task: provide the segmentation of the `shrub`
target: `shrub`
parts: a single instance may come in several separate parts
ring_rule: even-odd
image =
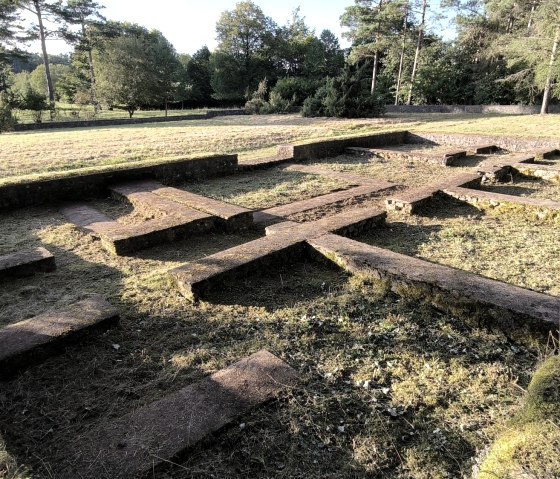
[[[245,103],[245,110],[251,114],[261,114],[284,113],[293,111],[293,103],[288,99],[283,98],[279,93],[273,90],[269,96],[268,91],[268,81],[265,79],[260,82],[257,90],[252,94],[250,99]]]
[[[377,117],[382,115],[385,111],[384,102],[380,99],[362,90],[360,82],[348,77],[348,75],[342,75],[341,77],[333,78],[327,78],[325,85],[318,89],[314,96],[307,98],[304,103],[302,111],[302,115],[308,117],[314,117],[319,116],[353,118]]]
[[[29,86],[18,103],[19,109],[30,110],[33,112],[33,118],[36,123],[41,123],[42,119],[42,113],[49,108],[45,94],[38,93],[31,88]]]
[[[9,98],[7,92],[0,92],[0,132],[4,131],[8,131],[12,129],[16,122],[16,121],[12,113],[12,106]]]
[[[302,106],[306,98],[313,96],[320,85],[319,82],[299,77],[288,77],[278,80],[271,92],[271,96],[274,94],[286,101],[290,102],[294,106]]]

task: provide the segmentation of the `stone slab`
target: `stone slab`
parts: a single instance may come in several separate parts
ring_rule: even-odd
[[[215,218],[199,211],[193,210],[188,215],[168,216],[151,220],[135,225],[124,225],[104,230],[100,235],[102,243],[106,249],[117,255],[124,255],[162,244],[170,243],[196,235],[202,234],[215,229]]]
[[[417,188],[406,190],[386,200],[386,204],[387,210],[394,211],[401,211],[408,214],[413,214],[421,207],[428,203],[437,193],[447,188],[459,186],[474,186],[480,184],[482,177],[477,174],[463,173],[443,182]]]
[[[97,328],[107,327],[117,322],[119,318],[118,311],[101,297],[96,296],[73,304],[63,309],[46,313],[27,320],[12,324],[0,329],[0,378],[10,377],[25,367],[38,362],[55,353],[65,344],[80,337],[84,333]]]
[[[0,279],[25,276],[31,275],[37,272],[50,272],[56,269],[55,257],[49,251],[43,247],[38,247],[33,249],[21,251],[6,255],[0,257]]]
[[[174,188],[164,187],[154,190],[155,194],[184,205],[211,215],[223,220],[220,224],[230,229],[249,228],[253,223],[252,219],[253,211],[248,209],[185,191]]]
[[[536,215],[541,219],[546,218],[560,218],[560,202],[544,199],[531,198],[502,194],[487,191],[456,187],[444,189],[442,192],[447,195],[468,203],[474,206],[479,206],[488,205],[492,207],[497,207],[501,205],[512,205],[526,209],[534,210]]]
[[[296,387],[299,377],[296,371],[268,351],[262,350],[204,379],[137,410],[121,418],[102,425],[78,441],[73,465],[59,477],[63,479],[75,479],[77,471],[81,477],[100,479],[128,479],[152,472],[158,465],[175,459],[202,439],[217,431],[257,406],[276,397],[284,390]]]
[[[417,151],[411,152],[399,150],[396,150],[385,148],[379,149],[370,149],[370,153],[375,156],[379,156],[386,159],[395,159],[399,160],[402,159],[408,161],[417,161],[440,165],[443,166],[451,166],[456,159],[464,158],[467,154],[466,150],[453,150],[440,154],[433,154]]]
[[[472,273],[411,257],[335,235],[325,235],[308,241],[311,246],[324,256],[352,273],[370,274],[379,279],[390,283],[393,290],[399,292],[403,286],[419,289],[431,300],[437,303],[439,298],[452,303],[459,303],[510,313],[517,317],[536,320],[541,327],[556,329],[560,318],[560,298],[547,295],[486,278]]]
[[[496,152],[500,150],[500,148],[494,144],[480,144],[482,145],[477,145],[473,147],[473,151],[477,154],[483,155],[487,154],[491,154]]]
[[[525,176],[541,178],[541,179],[555,183],[560,183],[560,167],[552,165],[544,165],[533,163],[518,163],[512,165],[512,168],[520,173]]]
[[[165,186],[158,182],[152,181],[139,182],[116,186],[112,189],[116,194],[129,200],[136,206],[151,207],[167,214],[188,213],[194,209],[216,217],[216,223],[228,230],[247,228],[251,226],[253,213],[251,210],[175,188]]]
[[[94,208],[84,203],[65,206],[61,210],[67,219],[85,231],[101,239],[102,245],[110,252],[117,255],[124,255],[161,244],[173,242],[190,236],[207,232],[215,228],[216,224],[213,216],[196,210],[178,205],[180,208],[170,214],[134,225],[124,225],[109,218]]]
[[[13,180],[5,179],[0,186],[0,209],[7,208],[15,208],[48,203],[56,201],[77,201],[106,196],[109,185],[122,182],[135,181],[151,178],[163,181],[168,184],[178,183],[186,181],[235,174],[237,167],[237,155],[212,155],[204,157],[171,160],[158,163],[151,161],[144,161],[99,167],[89,167],[56,174],[48,173],[37,175],[31,175],[26,178],[18,177]]]
[[[365,185],[349,189],[320,196],[305,200],[297,201],[292,203],[263,210],[260,215],[255,215],[256,222],[264,223],[269,222],[272,217],[284,218],[294,214],[305,212],[318,208],[339,203],[353,199],[362,199],[367,198],[387,188],[382,186],[380,189],[377,185]]]
[[[324,217],[318,220],[306,223],[299,223],[288,221],[272,225],[265,229],[267,236],[273,236],[279,234],[292,234],[298,237],[307,239],[331,232],[350,236],[355,235],[384,223],[386,216],[386,211],[381,208],[360,208],[359,207],[349,209],[334,215]]]
[[[75,203],[63,206],[60,210],[67,220],[90,234],[98,235],[108,230],[113,229],[119,226],[117,222],[107,216],[95,208],[91,207],[86,203]]]
[[[545,148],[543,149],[539,149],[535,154],[535,159],[540,160],[552,158],[560,154],[560,150],[556,149]]]
[[[293,259],[303,254],[305,237],[289,232],[284,234],[261,238],[220,252],[174,269],[169,272],[183,296],[192,301],[199,301],[209,291],[229,280],[235,279],[259,268],[267,267],[280,261]]]

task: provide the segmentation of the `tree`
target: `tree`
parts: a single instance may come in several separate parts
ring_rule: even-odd
[[[365,60],[373,60],[370,91],[372,95],[375,93],[381,53],[393,43],[395,34],[401,28],[404,4],[404,0],[355,0],[355,5],[348,7],[341,18],[341,25],[350,28],[343,35],[353,43],[349,58],[350,63],[355,63]]]
[[[68,0],[66,5],[59,9],[58,12],[63,19],[70,25],[74,25],[79,27],[79,31],[74,31],[70,29],[65,29],[63,34],[66,40],[73,44],[78,52],[82,52],[86,54],[89,77],[91,102],[96,112],[99,107],[97,98],[95,70],[93,60],[93,49],[100,40],[99,32],[102,28],[105,22],[105,18],[100,14],[100,10],[105,7],[92,0]]]
[[[420,51],[423,45],[424,32],[425,28],[425,20],[427,7],[428,5],[427,0],[422,0],[421,18],[420,25],[418,29],[418,36],[413,67],[412,69],[410,85],[408,97],[407,104],[410,105],[412,101],[412,97],[416,75],[418,66]]]
[[[322,44],[325,58],[325,76],[336,76],[340,74],[344,66],[344,54],[340,46],[339,40],[333,32],[329,30],[323,30],[321,33],[319,38]]]
[[[171,45],[159,31],[148,31],[144,28],[136,25],[124,24],[121,28],[121,33],[118,37],[106,39],[101,48],[96,48],[93,55],[98,71],[98,85],[99,95],[111,106],[123,106],[132,118],[134,112],[141,106],[151,106],[167,102],[171,98],[176,82],[176,75],[179,64],[176,54]]]
[[[32,25],[28,30],[28,38],[39,39],[41,46],[45,76],[47,87],[47,95],[51,112],[54,111],[55,97],[55,93],[50,71],[49,58],[46,46],[46,39],[48,35],[53,33],[47,30],[44,23],[45,16],[54,22],[59,21],[56,4],[43,0],[11,0],[14,5],[32,14],[37,19],[37,23]]]
[[[273,55],[272,48],[275,39],[276,25],[260,8],[251,1],[240,1],[232,11],[226,11],[222,13],[216,25],[218,47],[211,63],[214,68],[212,75],[212,85],[218,98],[241,98],[251,89],[255,88],[262,78],[275,76],[275,69],[271,59]],[[236,81],[231,81],[230,74],[237,77]]]
[[[213,102],[212,96],[214,92],[211,83],[211,70],[210,63],[211,53],[207,46],[203,46],[190,57],[180,56],[185,72],[185,81],[188,92],[187,98],[195,104],[199,106],[207,106]]]

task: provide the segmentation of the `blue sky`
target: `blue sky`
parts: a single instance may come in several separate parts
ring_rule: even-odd
[[[205,44],[212,50],[216,47],[215,34],[215,25],[221,13],[235,8],[236,0],[204,0],[200,1],[184,0],[97,0],[106,7],[102,13],[110,20],[128,21],[159,30],[169,39],[179,53],[192,53]],[[341,37],[342,31],[339,20],[346,6],[353,4],[353,0],[253,0],[261,7],[265,14],[273,18],[277,23],[282,24],[291,16],[292,11],[299,6],[308,25],[316,30],[317,35],[324,29],[330,29],[338,36],[343,46],[349,46]],[[50,53],[64,53],[70,50],[61,40],[49,40],[48,49]],[[29,49],[38,52],[40,47],[36,44],[32,44]]]

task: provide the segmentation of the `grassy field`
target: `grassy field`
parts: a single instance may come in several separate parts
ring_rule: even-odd
[[[53,121],[57,122],[64,121],[91,120],[116,119],[128,119],[129,115],[127,111],[120,109],[112,109],[114,110],[102,109],[96,115],[92,106],[83,106],[61,103],[57,103],[55,116]],[[18,122],[23,124],[35,122],[35,112],[28,110],[19,110],[17,109],[12,112]],[[133,118],[156,118],[165,117],[165,110],[139,110],[134,113]],[[192,109],[190,110],[168,110],[168,116],[176,116],[206,113],[207,109]],[[43,112],[42,118],[42,122],[46,123],[50,123],[51,121],[49,112]]]
[[[468,473],[478,452],[495,437],[520,405],[523,390],[540,358],[547,354],[545,343],[529,335],[517,340],[431,308],[407,302],[324,264],[299,262],[231,284],[198,306],[189,305],[168,282],[167,269],[254,238],[255,234],[211,236],[154,248],[132,257],[113,257],[102,249],[99,242],[71,227],[55,209],[41,208],[1,215],[3,249],[43,244],[56,254],[59,272],[10,282],[0,291],[0,325],[18,321],[98,292],[122,309],[121,325],[102,335],[94,335],[13,380],[0,390],[0,428],[11,453],[10,470],[20,472],[14,477],[40,479],[54,477],[52,471],[72,453],[76,438],[103,420],[109,420],[166,395],[261,348],[268,348],[302,373],[302,386],[234,423],[215,440],[201,443],[180,463],[155,478],[226,477],[268,477],[353,478],[357,477],[426,478],[459,477]]]
[[[554,137],[560,127],[560,116],[508,116],[442,115],[390,116],[380,119],[361,120],[313,119],[302,118],[296,115],[272,115],[268,116],[241,116],[217,118],[210,120],[108,127],[4,134],[0,136],[0,150],[2,157],[0,168],[0,178],[39,172],[127,162],[140,160],[173,158],[198,153],[239,153],[241,161],[249,158],[274,154],[276,145],[315,138],[332,137],[348,134],[374,132],[396,129],[405,129],[438,132],[463,132],[477,134],[499,134],[519,136]]]
[[[57,468],[75,453],[76,440],[103,421],[109,421],[180,389],[264,347],[285,360],[301,374],[301,385],[240,419],[196,447],[169,469],[149,476],[158,479],[217,478],[331,478],[446,479],[468,477],[488,446],[508,428],[511,417],[522,408],[530,377],[543,359],[557,352],[555,342],[529,331],[506,331],[478,324],[476,318],[452,315],[379,288],[371,277],[351,277],[329,264],[307,260],[289,262],[227,284],[198,305],[188,304],[169,280],[168,270],[262,236],[262,231],[207,235],[145,250],[133,256],[114,257],[99,242],[68,223],[54,205],[0,213],[0,254],[42,245],[56,255],[58,271],[0,284],[0,327],[67,305],[92,294],[101,294],[121,310],[121,323],[106,333],[92,335],[0,387],[0,478],[5,479],[53,479]],[[270,144],[354,132],[379,131],[389,128],[456,128],[456,122],[465,121],[465,129],[484,129],[504,116],[465,120],[460,117],[345,121],[279,116],[217,119],[210,122],[5,135],[0,136],[4,160],[26,172],[187,154],[187,148],[239,148],[247,158],[270,150]],[[484,212],[450,201],[437,202],[414,217],[390,216],[386,226],[364,234],[359,240],[554,295],[560,295],[558,226]],[[192,191],[251,208],[266,208],[348,187],[348,183],[276,168],[180,186]],[[318,162],[321,167],[393,181],[402,189],[423,185],[476,169],[475,165],[452,168],[426,164],[343,156]],[[129,205],[106,199],[93,204],[125,224],[144,220]],[[307,221],[360,204],[364,208],[382,204],[388,191],[370,199],[307,212],[291,219]],[[560,200],[558,190],[543,183],[514,180],[528,194]],[[513,117],[510,130],[521,134],[523,124]],[[58,150],[41,155],[46,144]],[[16,174],[2,163],[3,175]]]

